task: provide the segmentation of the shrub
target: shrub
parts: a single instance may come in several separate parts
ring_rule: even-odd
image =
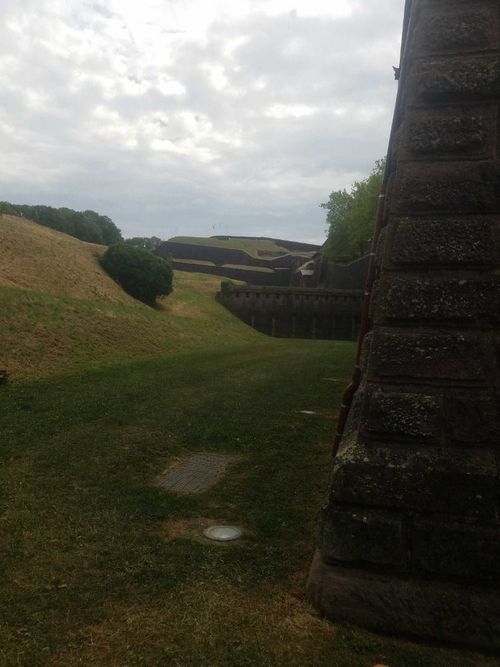
[[[110,246],[101,258],[100,262],[105,271],[129,294],[135,298],[149,305],[153,305],[157,296],[168,295],[172,290],[172,268],[165,260],[144,249],[135,247],[125,243],[118,243]]]

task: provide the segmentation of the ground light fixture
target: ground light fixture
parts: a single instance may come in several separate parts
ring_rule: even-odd
[[[242,533],[241,529],[235,526],[227,525],[215,525],[207,528],[203,530],[203,535],[207,538],[214,541],[223,542],[232,541],[240,538]]]

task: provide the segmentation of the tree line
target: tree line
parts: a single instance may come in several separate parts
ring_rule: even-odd
[[[92,210],[78,211],[68,208],[57,208],[41,205],[34,205],[14,204],[4,201],[0,203],[0,214],[6,214],[24,217],[37,223],[75,237],[81,240],[98,244],[107,245],[123,241],[121,231],[109,217],[101,215]]]
[[[328,201],[319,205],[327,211],[328,236],[324,251],[325,255],[334,259],[354,259],[362,256],[369,252],[369,246],[374,229],[378,200],[381,189],[385,167],[385,159],[377,161],[370,175],[366,178],[353,184],[349,192],[345,189],[331,192]]]

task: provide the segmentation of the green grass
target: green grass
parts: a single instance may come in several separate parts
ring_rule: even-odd
[[[493,666],[496,661],[479,656],[388,639],[322,621],[303,600],[304,581],[314,548],[317,516],[327,484],[335,410],[343,385],[322,380],[331,376],[348,379],[355,351],[352,343],[276,340],[251,335],[241,343],[212,335],[204,350],[173,351],[155,359],[127,361],[80,373],[0,387],[1,476],[2,584],[0,604],[0,665],[67,665],[282,666],[369,667],[377,663],[400,667],[440,667]],[[172,495],[154,485],[154,478],[180,455],[205,450],[236,453],[243,457],[234,472],[208,492],[191,498]],[[239,523],[247,531],[241,542],[225,547],[206,544],[180,536],[169,539],[172,527],[201,518]],[[313,417],[299,413],[302,409],[317,411]]]
[[[231,264],[224,264],[222,268],[237,269],[243,272],[250,274],[254,272],[269,273],[274,273],[274,270],[266,267],[251,266]]]
[[[218,342],[222,336],[229,343],[241,343],[264,337],[246,326],[215,301],[214,297],[222,278],[175,271],[173,294],[160,301],[156,310],[136,301],[117,302],[92,300],[13,287],[0,287],[0,367],[9,367],[14,382],[28,378],[100,367],[105,363],[127,362],[134,358],[155,357],[166,353],[204,348]]]
[[[174,261],[177,263],[192,264],[196,265],[213,267],[215,266],[214,262],[210,261],[206,261],[193,259],[180,259],[176,258]]]

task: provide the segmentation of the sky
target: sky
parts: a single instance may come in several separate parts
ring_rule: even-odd
[[[385,155],[396,92],[392,66],[398,66],[404,0],[89,0],[0,0],[0,201],[94,210],[113,219],[126,237],[224,234],[266,236],[321,243],[325,237],[325,211],[319,207],[331,193],[369,175],[375,161]]]

